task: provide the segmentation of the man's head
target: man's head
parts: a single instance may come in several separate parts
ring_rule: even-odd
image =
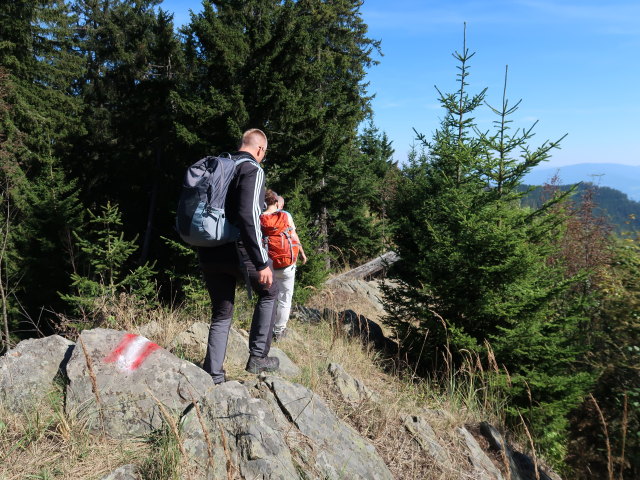
[[[253,128],[246,131],[243,135],[240,143],[239,150],[251,153],[258,163],[262,162],[265,157],[268,143],[266,135],[261,130]]]
[[[284,198],[281,196],[277,196],[277,207],[280,211],[281,210],[284,208]]]

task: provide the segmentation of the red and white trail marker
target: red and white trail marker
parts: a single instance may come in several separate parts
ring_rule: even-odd
[[[134,371],[141,365],[152,352],[161,347],[142,336],[133,334],[126,334],[115,349],[104,359],[105,363],[114,363],[119,370],[126,371]]]

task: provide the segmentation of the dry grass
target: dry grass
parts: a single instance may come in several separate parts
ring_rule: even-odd
[[[499,407],[492,401],[490,388],[480,383],[476,365],[471,360],[465,370],[452,372],[438,380],[418,380],[411,375],[393,370],[392,363],[371,348],[363,345],[359,339],[349,338],[340,325],[324,322],[312,325],[292,319],[289,326],[298,335],[277,343],[302,370],[300,377],[294,380],[310,388],[324,399],[342,419],[371,441],[396,479],[429,479],[447,480],[473,478],[464,449],[454,429],[465,424],[497,419]],[[147,472],[147,478],[180,478],[180,459],[167,463],[166,470],[156,468],[162,457],[180,456],[180,433],[175,426],[167,429],[160,441],[116,441],[101,437],[91,436],[81,424],[73,423],[63,414],[60,386],[57,393],[58,399],[23,416],[0,411],[0,453],[0,470],[0,478],[4,480],[26,478],[97,479],[121,465],[134,461],[143,469],[155,465],[156,470]],[[102,303],[99,326],[136,332],[145,323],[156,322],[157,328],[146,334],[153,342],[169,348],[172,339],[196,321],[209,322],[209,313],[203,311],[197,315],[184,309],[140,308],[139,303],[122,296],[115,301]],[[426,455],[402,424],[401,417],[407,414],[420,415],[430,423],[450,460],[446,465],[439,464]],[[328,372],[329,363],[337,363],[379,396],[380,402],[368,400],[358,405],[350,405],[340,397]],[[375,319],[369,300],[341,291],[325,291],[318,294],[308,303],[316,308],[329,308],[335,311],[350,309]],[[246,327],[250,319],[251,306],[244,293],[238,291],[238,318],[234,326]],[[231,367],[227,373],[230,379],[251,380],[256,377],[239,368]]]
[[[340,326],[326,322],[312,325],[292,320],[289,325],[304,341],[286,339],[278,344],[303,371],[298,381],[325,399],[340,417],[371,441],[396,478],[403,479],[419,479],[426,478],[447,480],[472,478],[466,452],[461,446],[454,428],[466,424],[489,419],[494,415],[481,410],[483,404],[474,393],[476,387],[471,381],[451,380],[446,388],[429,381],[404,378],[400,372],[388,373],[390,363],[377,352],[361,343],[359,339],[349,338]],[[447,450],[450,460],[446,465],[439,464],[426,455],[402,424],[401,417],[407,414],[419,415],[425,418],[434,429],[442,446]],[[350,405],[339,395],[328,372],[328,365],[333,362],[341,364],[348,373],[362,382],[380,397],[379,403],[369,400],[357,405]],[[331,292],[324,291],[308,303],[317,309],[327,308],[337,311],[350,309],[362,314],[361,306],[367,304],[367,299],[356,299],[345,291]],[[451,377],[468,375],[469,371],[451,373]]]
[[[94,311],[83,319],[71,319],[60,317],[59,333],[67,338],[75,341],[82,330],[94,328],[107,328],[132,332],[137,332],[142,327],[153,323],[155,328],[149,329],[145,334],[149,339],[162,346],[168,346],[173,338],[179,333],[184,331],[193,323],[199,321],[209,322],[209,312],[199,309],[195,310],[191,309],[187,310],[181,306],[172,307],[157,307],[151,306],[130,295],[121,294],[113,298],[96,298],[94,304]]]
[[[47,400],[43,401],[32,409],[23,413],[10,412],[0,404],[0,478],[4,480],[41,479],[98,479],[118,467],[144,456],[148,448],[143,442],[121,441],[90,435],[82,424],[76,422],[65,415],[62,408],[60,387],[56,387]]]

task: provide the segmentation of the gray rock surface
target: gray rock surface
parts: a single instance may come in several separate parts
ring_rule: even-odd
[[[276,377],[265,377],[264,383],[271,389],[287,418],[313,443],[316,469],[323,473],[320,478],[335,479],[362,479],[373,480],[392,479],[392,475],[371,444],[349,426],[340,420],[336,416],[319,397],[302,385],[291,383]]]
[[[107,475],[101,478],[101,480],[140,480],[141,477],[137,474],[137,468],[134,464],[130,464],[119,467],[115,470]]]
[[[108,329],[96,329],[82,331],[67,367],[69,382],[67,389],[66,412],[85,420],[92,431],[103,431],[112,437],[121,438],[147,434],[163,425],[163,415],[179,416],[193,401],[201,399],[214,386],[210,376],[200,368],[151,343],[144,337]]]
[[[358,314],[352,310],[346,310],[338,314],[338,318],[346,332],[353,337],[359,337],[365,343],[371,344],[377,349],[387,351],[393,354],[397,349],[397,344],[386,337],[380,325],[362,315]]]
[[[383,303],[383,294],[380,288],[380,281],[378,280],[368,281],[360,279],[352,279],[350,280],[336,280],[333,284],[337,289],[358,295],[361,298],[369,302],[373,308],[381,314],[385,314]]]
[[[487,422],[480,423],[480,431],[489,443],[490,447],[501,454],[505,455],[509,465],[511,480],[551,480],[553,479],[538,467],[538,476],[536,476],[536,470],[534,462],[530,457],[515,450],[506,442],[498,430]]]
[[[323,314],[320,310],[303,306],[301,305],[297,305],[292,309],[291,316],[295,318],[299,321],[303,323],[320,323],[323,319]]]
[[[358,405],[368,401],[379,402],[379,396],[367,387],[359,380],[348,374],[340,364],[332,363],[328,367],[329,373],[333,379],[335,385],[342,397],[348,402],[353,405]]]
[[[296,377],[300,375],[301,369],[288,357],[286,353],[279,348],[272,346],[269,353],[269,356],[277,357],[280,361],[280,365],[277,374],[282,375],[286,377]]]
[[[446,451],[440,444],[433,429],[424,417],[413,415],[405,415],[402,419],[406,429],[412,434],[414,439],[427,454],[439,463],[445,464],[450,461],[449,457]]]
[[[138,327],[133,331],[147,338],[161,337],[163,332],[162,326],[156,321],[154,320]]]
[[[227,345],[227,349],[225,362],[239,367],[244,368],[249,358],[249,347],[248,334],[244,331],[231,328]],[[297,377],[301,372],[299,367],[293,363],[286,353],[279,348],[272,345],[268,356],[277,357],[280,361],[280,366],[278,374],[289,377]]]
[[[284,439],[281,424],[274,416],[270,405],[264,400],[252,397],[246,387],[235,381],[230,381],[220,385],[207,395],[199,407],[199,411],[194,408],[183,418],[182,427],[184,441],[183,445],[189,456],[192,471],[197,479],[212,479],[227,478],[228,473],[238,472],[241,478],[252,479],[299,479],[288,447]]]
[[[204,359],[206,352],[210,325],[208,323],[200,322],[196,322],[190,326],[187,330],[178,334],[171,343],[171,350],[181,349],[198,357],[198,361],[200,362]]]
[[[459,427],[457,430],[468,450],[469,454],[469,460],[473,466],[477,474],[479,479],[498,480],[503,480],[503,476],[483,450],[470,432],[465,427]]]
[[[321,399],[308,389],[273,375],[255,376],[244,384],[229,382],[216,386],[202,369],[173,355],[142,336],[106,329],[83,331],[77,345],[59,336],[23,341],[0,359],[0,401],[13,410],[25,409],[47,395],[57,374],[65,372],[69,380],[65,406],[67,413],[86,422],[89,429],[119,438],[145,435],[163,426],[169,414],[176,422],[182,416],[182,447],[187,451],[189,467],[185,478],[209,480],[228,478],[257,479],[299,479],[319,480],[356,479],[387,480],[393,477],[372,444],[334,414]],[[426,418],[455,423],[448,413],[423,409],[420,414],[402,416],[403,424],[427,455],[443,466],[452,462]],[[493,451],[504,453],[510,480],[532,480],[536,478],[535,465],[531,458],[513,449],[496,429],[486,422],[479,427]],[[490,459],[467,428],[458,428],[457,432],[473,467],[472,478],[483,480],[502,480],[499,461]],[[337,364],[330,364],[328,370],[343,398],[353,405],[379,400],[377,395]],[[246,332],[231,329],[226,359],[243,367],[248,358],[248,340]],[[173,346],[190,349],[206,347],[208,324],[196,323],[174,341]],[[100,480],[136,480],[141,477],[135,465],[124,465],[105,476]],[[273,347],[271,354],[280,358],[283,375],[300,375],[300,370],[280,349]],[[557,479],[556,474],[538,469],[539,480]]]
[[[225,362],[226,362],[239,367],[244,368],[249,358],[248,341],[248,334],[243,330],[236,329],[232,327],[230,330],[227,344],[227,348]]]
[[[24,340],[0,358],[0,401],[11,411],[21,411],[31,407],[44,398],[52,389],[53,380],[58,373],[63,371],[74,347],[73,343],[58,335],[42,338]]]

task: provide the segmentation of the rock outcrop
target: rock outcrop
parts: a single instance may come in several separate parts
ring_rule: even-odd
[[[337,479],[344,478],[386,480],[392,478],[390,471],[369,442],[336,416],[318,396],[305,387],[275,376],[262,377],[245,385],[234,380],[215,387],[208,375],[198,367],[179,358],[140,335],[106,329],[82,331],[76,346],[58,336],[24,342],[0,359],[3,370],[1,397],[6,400],[16,384],[31,376],[40,389],[21,389],[20,405],[29,405],[43,393],[61,370],[68,382],[65,401],[67,414],[84,420],[91,431],[117,438],[144,436],[169,425],[175,427],[180,422],[180,448],[186,454],[189,479],[248,478],[300,479],[303,471],[306,479]],[[139,477],[136,465],[125,465],[104,476],[103,480],[131,480]],[[233,332],[239,348],[247,349],[246,339],[240,332]],[[191,331],[172,345],[197,337]],[[290,371],[300,372],[298,368],[286,357]],[[45,352],[47,361],[35,354]]]
[[[191,354],[198,359],[204,359],[206,352],[210,325],[203,322],[196,322],[190,326],[187,330],[178,334],[171,343],[171,348],[173,352],[177,349],[185,351]]]
[[[337,480],[342,479],[390,480],[394,477],[373,444],[336,415],[322,398],[308,388],[276,375],[263,375],[243,383],[232,381],[216,386],[202,369],[162,348],[141,335],[106,329],[82,331],[76,344],[57,336],[22,342],[0,359],[0,402],[12,409],[20,410],[36,404],[52,389],[55,377],[59,375],[61,387],[66,381],[65,406],[67,414],[83,420],[90,431],[118,438],[138,437],[164,430],[175,436],[182,455],[186,478],[194,480],[212,480],[224,478]],[[531,460],[508,445],[496,429],[484,423],[480,429],[492,449],[506,460],[505,465],[492,461],[467,428],[457,428],[458,448],[466,452],[470,463],[464,478],[503,480],[502,468],[510,479],[525,480],[536,478],[535,466]],[[402,416],[397,423],[410,433],[405,437],[436,465],[449,466],[453,457],[442,444],[427,419],[419,414]],[[339,395],[355,409],[369,402],[380,403],[380,396],[335,363],[330,363],[328,371]],[[201,350],[206,345],[205,324],[195,324],[183,335],[178,335],[171,345],[176,349]],[[233,329],[228,346],[228,361],[244,365],[248,354],[247,333]],[[140,465],[122,465],[101,480],[132,480],[141,478]],[[281,351],[274,348],[272,352],[281,359],[285,375],[299,375],[300,369]],[[544,472],[538,470],[539,479],[551,479]]]
[[[414,439],[426,454],[441,464],[446,464],[449,460],[446,450],[440,444],[432,427],[424,417],[415,415],[407,415],[402,418],[403,425],[412,435]]]
[[[279,425],[269,405],[262,399],[252,397],[246,386],[232,380],[223,384],[207,394],[201,404],[195,405],[183,419],[182,424],[185,451],[188,452],[192,477],[199,479],[210,479],[227,478],[227,474],[239,473],[241,478],[264,478],[297,479],[297,471],[284,436],[285,431]]]
[[[101,431],[117,438],[145,435],[161,427],[166,416],[178,417],[194,401],[200,400],[213,386],[210,376],[198,367],[177,357],[142,336],[108,329],[95,329],[82,332],[67,367],[69,382],[66,399],[66,413],[86,421],[91,431]]]
[[[101,478],[101,480],[140,480],[141,477],[138,475],[136,466],[132,464],[128,464],[120,467],[115,470],[107,475]]]
[[[476,478],[480,480],[503,480],[503,477],[501,473],[481,447],[473,435],[464,427],[457,428],[457,430],[461,438],[469,453],[468,458],[470,462],[473,466],[476,474]]]
[[[24,340],[0,358],[0,401],[8,408],[13,411],[20,411],[31,407],[41,400],[51,391],[54,378],[64,370],[73,350],[74,343],[69,341],[58,335],[54,335],[45,338]]]
[[[321,478],[337,479],[346,478],[352,479],[383,480],[392,478],[391,472],[377,454],[373,445],[363,438],[349,426],[340,420],[336,416],[319,397],[302,385],[290,383],[276,377],[268,377],[263,381],[270,389],[288,420],[307,438],[311,440],[315,457],[314,461],[316,469],[323,473]]]
[[[534,463],[530,457],[522,453],[517,451],[505,441],[503,437],[497,429],[486,422],[480,423],[480,431],[487,440],[491,448],[500,455],[503,455],[509,467],[510,477],[511,480],[554,480],[550,476]]]
[[[330,363],[328,369],[329,373],[333,379],[335,385],[342,398],[349,403],[353,405],[359,405],[368,401],[379,402],[379,396],[374,392],[368,388],[359,380],[348,374],[340,364],[334,363]]]

